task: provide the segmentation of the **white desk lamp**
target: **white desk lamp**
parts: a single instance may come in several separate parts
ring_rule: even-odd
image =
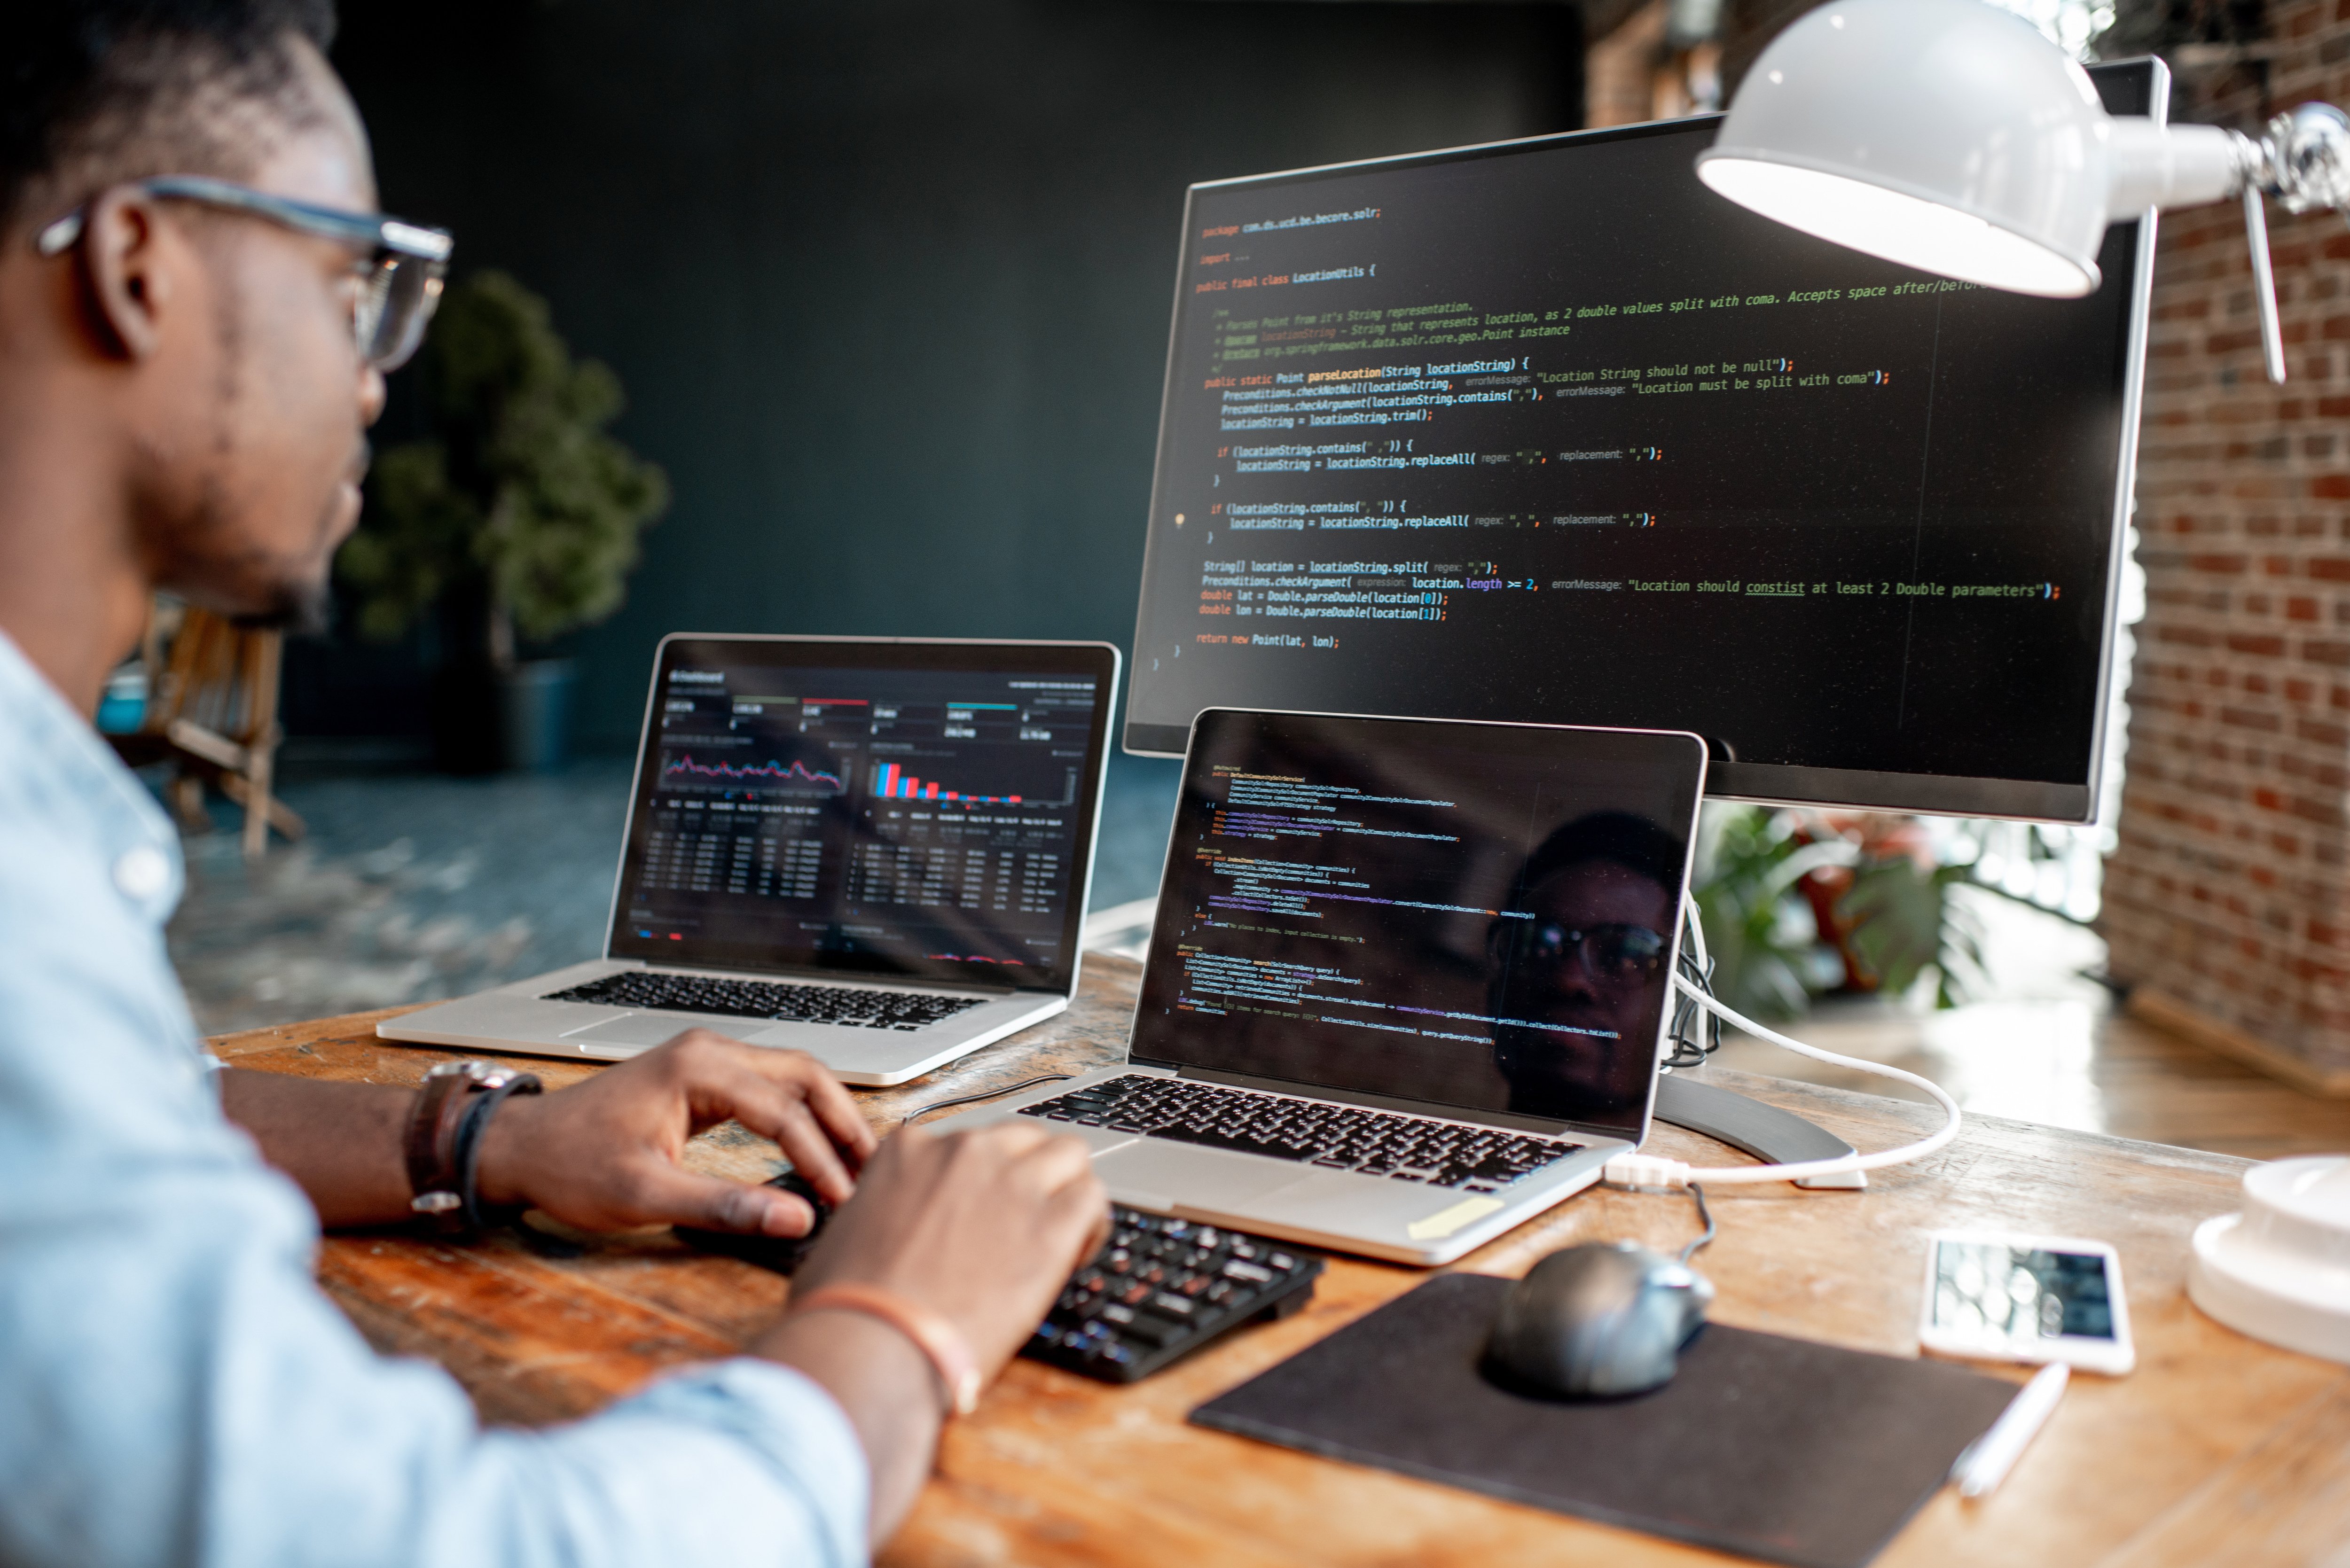
[[[2082,67],[2021,19],[1977,0],[1834,0],[1800,18],[1767,47],[1737,90],[1714,146],[1697,159],[1698,176],[1722,196],[1796,229],[1890,261],[1989,286],[2054,298],[2087,296],[2101,283],[2095,258],[2107,225],[2157,209],[2243,199],[2269,376],[2280,384],[2286,377],[2267,242],[2262,195],[2275,196],[2294,213],[2324,207],[2350,210],[2350,116],[2317,102],[2276,118],[2259,141],[2220,128],[2107,114]]]

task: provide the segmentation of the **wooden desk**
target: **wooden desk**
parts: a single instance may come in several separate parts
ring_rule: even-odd
[[[2083,1375],[2018,1471],[1985,1503],[1962,1505],[1945,1490],[1878,1560],[1884,1564],[2350,1564],[2350,1368],[2269,1348],[2202,1318],[2183,1294],[2189,1231],[2201,1218],[2236,1209],[2241,1159],[1975,1117],[1937,1159],[1881,1174],[1865,1194],[1733,1187],[1713,1199],[1721,1236],[1699,1260],[1719,1287],[1716,1321],[1911,1355],[1927,1230],[1969,1224],[2108,1239],[2121,1251],[2140,1368],[2119,1381]],[[888,1564],[1450,1564],[1595,1561],[1639,1566],[1727,1561],[1706,1552],[1185,1426],[1187,1411],[1426,1278],[1418,1271],[1338,1258],[1304,1314],[1237,1336],[1133,1388],[1112,1388],[1022,1361],[945,1438],[937,1476],[908,1525],[880,1555]],[[457,1248],[390,1233],[331,1237],[320,1259],[321,1280],[377,1346],[447,1364],[491,1420],[540,1424],[596,1409],[667,1365],[729,1353],[777,1312],[785,1283],[749,1264],[688,1252],[663,1232],[600,1240],[575,1259],[543,1258],[511,1239]],[[885,1131],[913,1107],[1049,1071],[1081,1071],[1121,1056],[1139,968],[1095,957],[1078,1003],[1061,1017],[904,1089],[858,1092],[869,1117]],[[369,1013],[224,1037],[214,1048],[235,1065],[323,1077],[409,1084],[452,1054],[378,1042]],[[1513,1276],[1554,1248],[1593,1237],[1679,1244],[1695,1228],[1686,1199],[1599,1189],[1576,1198],[1455,1265]],[[1716,1080],[1805,1113],[1866,1148],[1916,1135],[1938,1114],[1912,1105],[1711,1069]],[[695,1141],[695,1165],[757,1179],[770,1173],[774,1147],[729,1124]],[[1698,1163],[1736,1158],[1696,1136],[1660,1127],[1652,1147]],[[517,1057],[558,1087],[595,1067]]]

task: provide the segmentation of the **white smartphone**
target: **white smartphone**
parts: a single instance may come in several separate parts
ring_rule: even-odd
[[[1949,1231],[1929,1235],[1919,1338],[1927,1350],[1956,1356],[2031,1363],[2062,1362],[2077,1368],[2116,1376],[2131,1371],[2135,1358],[2117,1256],[2112,1246],[2094,1241],[2035,1237],[1988,1231]]]

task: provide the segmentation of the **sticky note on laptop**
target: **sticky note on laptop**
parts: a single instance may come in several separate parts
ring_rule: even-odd
[[[1407,1228],[1407,1235],[1413,1241],[1437,1240],[1451,1235],[1465,1226],[1502,1209],[1504,1205],[1495,1198],[1478,1196],[1465,1199],[1443,1210],[1410,1223]]]

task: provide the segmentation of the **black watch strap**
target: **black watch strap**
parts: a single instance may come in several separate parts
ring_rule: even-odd
[[[509,1095],[539,1094],[544,1086],[536,1075],[499,1068],[493,1081],[481,1082],[457,1129],[454,1151],[456,1186],[463,1221],[474,1234],[520,1218],[519,1206],[487,1210],[480,1203],[477,1188],[477,1172],[481,1145],[492,1117]]]
[[[440,1064],[431,1070],[411,1109],[403,1141],[405,1160],[411,1190],[411,1207],[441,1232],[453,1234],[482,1228],[482,1215],[473,1196],[474,1169],[481,1131],[491,1110],[510,1092],[539,1093],[543,1085],[536,1075],[477,1060]]]

